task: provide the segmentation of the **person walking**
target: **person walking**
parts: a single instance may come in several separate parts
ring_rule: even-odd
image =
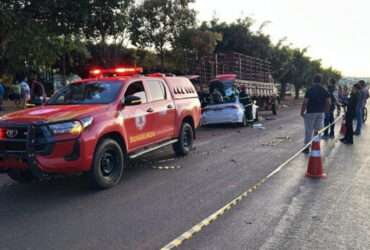
[[[349,145],[353,144],[353,134],[354,136],[353,129],[353,121],[355,118],[357,114],[356,115],[359,101],[360,102],[361,98],[360,94],[361,90],[361,88],[359,84],[355,84],[352,89],[352,91],[350,97],[348,101],[345,117],[345,121],[346,131],[344,136],[340,141],[345,144],[349,144]]]
[[[313,85],[306,93],[301,109],[301,115],[304,119],[305,133],[305,137],[304,142],[306,146],[312,139],[313,135],[318,133],[319,130],[323,128],[324,120],[324,113],[329,110],[330,104],[330,96],[328,92],[322,85],[322,79],[321,75],[316,75],[313,80]],[[302,152],[309,153],[309,148],[308,147]]]
[[[325,113],[325,119],[324,126],[326,127],[332,124],[331,126],[324,131],[324,134],[323,139],[334,138],[335,127],[334,120],[334,112],[338,102],[338,95],[336,92],[336,81],[335,79],[331,79],[328,86],[328,92],[330,96],[330,102],[331,102],[330,106],[329,111]]]

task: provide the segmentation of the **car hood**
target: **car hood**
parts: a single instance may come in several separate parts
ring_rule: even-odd
[[[98,114],[106,109],[108,107],[105,105],[46,105],[44,106],[22,110],[5,115],[0,118],[0,121],[6,121],[18,123],[39,122],[57,122],[61,121],[77,119],[82,118],[86,116],[94,114]]]

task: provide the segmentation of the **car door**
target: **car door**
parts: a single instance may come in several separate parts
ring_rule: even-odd
[[[146,90],[142,81],[136,81],[129,84],[124,93],[124,98],[127,98],[129,96],[135,96],[140,97],[141,103],[137,105],[124,105],[122,112],[124,125],[126,133],[127,142],[128,150],[131,151],[142,148],[150,144],[154,141],[156,136],[156,132],[154,128],[155,120],[155,115],[152,111],[151,105],[148,101],[148,95]]]
[[[155,115],[155,128],[157,132],[156,137],[158,141],[161,141],[172,138],[174,137],[175,129],[175,122],[176,112],[174,104],[168,88],[164,82],[160,79],[149,79],[145,81],[150,97],[150,103],[152,108]]]

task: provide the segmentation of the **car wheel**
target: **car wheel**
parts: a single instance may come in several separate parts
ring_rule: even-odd
[[[112,187],[119,183],[123,175],[124,165],[124,157],[123,152],[119,144],[115,140],[109,139],[105,139],[98,145],[94,157],[93,164],[92,168],[89,173],[89,176],[92,183],[93,187],[100,189],[107,189]]]
[[[173,145],[173,148],[177,156],[184,156],[188,155],[191,150],[193,146],[194,134],[193,128],[190,124],[185,122],[182,126],[181,129],[180,134],[178,138],[178,142]]]
[[[10,169],[8,172],[8,176],[13,180],[19,183],[29,183],[37,179],[31,172],[31,171],[26,170],[14,169]]]

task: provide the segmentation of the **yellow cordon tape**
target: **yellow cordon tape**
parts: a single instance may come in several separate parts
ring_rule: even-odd
[[[317,136],[316,136],[300,150],[279,166],[273,171],[265,177],[259,181],[253,186],[238,196],[221,208],[203,220],[199,223],[195,225],[187,231],[160,249],[163,250],[170,250],[180,246],[184,241],[192,238],[195,234],[200,232],[207,226],[218,219],[228,211],[235,207],[237,205],[245,198],[250,194],[254,192],[263,184],[268,180],[278,173],[286,166],[303,152],[306,148],[312,144],[313,140],[315,140]],[[332,125],[337,123],[342,117],[340,115],[333,123],[328,125],[318,132],[319,135]]]

